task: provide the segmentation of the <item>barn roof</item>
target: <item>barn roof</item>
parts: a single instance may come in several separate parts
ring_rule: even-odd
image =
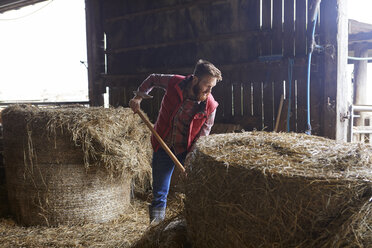
[[[0,13],[3,13],[7,11],[17,9],[30,5],[40,2],[47,1],[45,0],[0,0]]]
[[[362,46],[363,47],[368,49],[368,57],[372,57],[372,24],[365,23],[356,21],[356,20],[349,19],[349,56],[353,56],[356,49],[357,48]]]

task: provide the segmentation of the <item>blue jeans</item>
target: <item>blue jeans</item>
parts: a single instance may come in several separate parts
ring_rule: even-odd
[[[153,197],[151,205],[151,208],[155,209],[159,209],[166,208],[167,198],[169,190],[171,178],[175,165],[172,160],[166,152],[161,148],[159,148],[158,151],[153,153],[152,167],[153,185]],[[176,156],[183,165],[187,152],[186,152],[176,155]]]

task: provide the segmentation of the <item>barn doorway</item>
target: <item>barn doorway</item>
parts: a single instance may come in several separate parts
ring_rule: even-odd
[[[372,129],[372,17],[369,12],[372,6],[371,0],[356,0],[354,1],[349,1],[349,11],[348,15],[349,19],[349,56],[348,75],[350,76],[351,86],[351,92],[349,101],[351,106],[350,111],[350,130],[348,140],[354,142],[371,143]]]
[[[43,102],[88,101],[87,55],[86,46],[85,0],[49,0],[0,14],[0,29],[2,33],[0,40],[0,102]]]

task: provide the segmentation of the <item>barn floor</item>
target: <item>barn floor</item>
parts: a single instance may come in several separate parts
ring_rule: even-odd
[[[119,247],[125,248],[129,247],[140,238],[149,226],[148,219],[148,201],[134,199],[132,204],[127,213],[116,220],[109,223],[101,224],[87,224],[79,226],[39,227],[23,227],[18,225],[11,219],[4,218],[0,219],[0,247],[33,247],[31,248],[50,247]],[[170,196],[167,215],[170,217],[178,214],[183,209],[183,195],[176,195]]]

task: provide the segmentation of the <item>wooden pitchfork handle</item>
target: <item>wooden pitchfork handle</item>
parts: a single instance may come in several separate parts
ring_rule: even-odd
[[[177,158],[172,152],[166,144],[153,127],[151,122],[144,116],[141,110],[139,110],[135,113],[137,113],[145,123],[147,126],[151,131],[162,147],[170,157],[177,167],[184,173],[185,173],[185,169],[178,159]]]

